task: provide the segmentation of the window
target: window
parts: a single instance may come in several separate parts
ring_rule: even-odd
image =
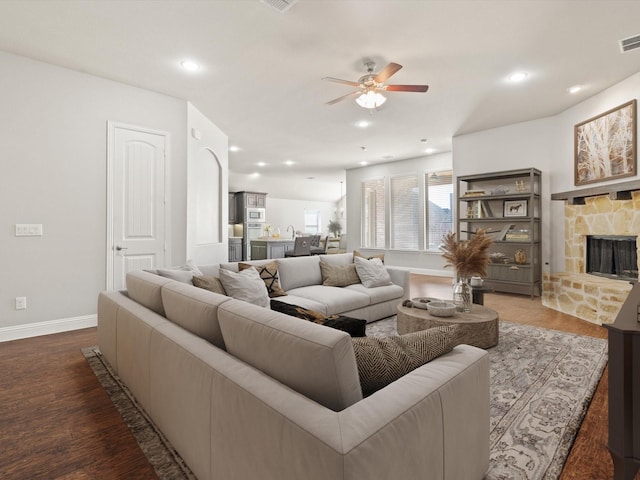
[[[384,179],[376,179],[362,182],[362,244],[363,248],[385,248],[386,244],[385,239],[385,196]]]
[[[428,207],[426,211],[427,239],[426,238],[427,249],[436,251],[441,243],[442,237],[449,232],[453,231],[453,194],[452,171],[442,171],[440,172],[435,172],[425,175],[425,182],[426,200]]]
[[[388,249],[414,251],[426,250],[437,251],[444,235],[453,230],[453,175],[451,170],[433,172],[419,172],[412,174],[362,181],[362,248]]]
[[[419,234],[419,220],[420,216],[419,211],[420,204],[419,200],[418,175],[406,175],[408,176],[391,177],[390,182],[391,245],[389,246],[393,249],[404,250],[418,250],[420,245]]]
[[[321,229],[321,215],[319,210],[305,210],[304,216],[305,220],[305,225],[304,232],[311,234],[316,234],[320,233]]]

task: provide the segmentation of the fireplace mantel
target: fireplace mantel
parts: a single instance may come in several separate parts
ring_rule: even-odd
[[[582,189],[579,189],[565,192],[555,193],[551,195],[551,200],[567,200],[569,205],[585,205],[585,198],[602,195],[608,195],[613,200],[629,200],[632,198],[631,193],[640,189],[640,180],[632,180],[634,181],[623,182]]]

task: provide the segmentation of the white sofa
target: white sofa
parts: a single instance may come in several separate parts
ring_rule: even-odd
[[[489,462],[489,368],[487,352],[465,344],[417,369],[363,400],[352,342],[348,334],[143,271],[127,274],[127,291],[100,293],[98,301],[98,341],[102,354],[200,480],[362,480],[449,480],[482,479]]]
[[[363,319],[369,322],[395,315],[397,305],[409,297],[409,270],[386,267],[393,284],[379,287],[367,288],[360,283],[342,287],[327,286],[322,285],[323,281],[320,265],[321,261],[333,265],[344,265],[353,264],[353,253],[318,255],[301,257],[277,259],[280,286],[288,295],[274,298],[279,301],[296,305],[328,315],[340,314],[349,317]],[[217,276],[220,268],[238,272],[238,262],[217,265],[207,265],[198,267],[204,274]],[[273,259],[245,262],[256,266],[275,261]]]

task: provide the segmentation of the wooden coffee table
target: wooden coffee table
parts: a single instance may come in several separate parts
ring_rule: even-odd
[[[397,330],[400,335],[439,326],[443,326],[455,324],[459,325],[459,332],[461,339],[461,343],[472,345],[484,349],[490,348],[498,344],[499,338],[498,312],[480,305],[473,304],[470,312],[456,312],[452,317],[438,317],[432,315],[425,309],[405,307],[399,304],[397,308]]]

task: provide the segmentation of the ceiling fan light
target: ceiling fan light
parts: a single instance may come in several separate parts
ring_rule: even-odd
[[[386,101],[386,97],[379,93],[372,90],[369,90],[356,98],[356,102],[363,108],[371,109],[376,108],[380,106]]]

